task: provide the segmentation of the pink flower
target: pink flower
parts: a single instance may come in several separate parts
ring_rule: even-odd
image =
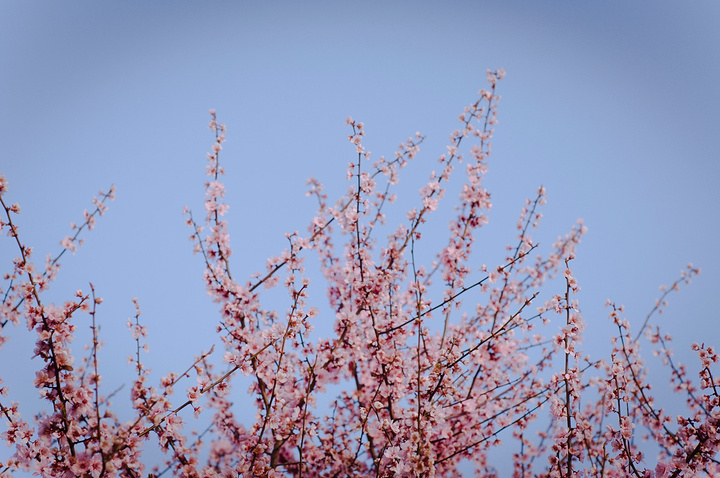
[[[77,245],[73,241],[71,237],[67,236],[60,243],[60,245],[65,249],[69,250],[73,253],[77,251]]]
[[[665,478],[670,475],[669,474],[670,470],[668,467],[667,463],[663,462],[658,462],[655,468],[655,473],[654,478]]]

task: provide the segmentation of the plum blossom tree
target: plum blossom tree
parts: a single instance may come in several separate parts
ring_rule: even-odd
[[[617,329],[608,360],[592,359],[581,350],[584,322],[575,295],[579,288],[570,266],[585,228],[581,221],[543,254],[532,236],[540,221],[546,191],[541,187],[520,212],[516,236],[502,263],[489,266],[476,263],[473,247],[478,232],[485,226],[491,202],[483,182],[497,118],[497,85],[504,71],[488,71],[489,86],[458,116],[459,126],[420,193],[420,200],[401,222],[389,225],[385,221],[402,168],[417,156],[424,138],[419,132],[400,145],[393,157],[373,160],[363,145],[365,126],[347,118],[354,159],[348,166],[349,190],[336,203],[330,203],[319,181],[310,179],[308,194],[318,200],[317,212],[304,233],[287,233],[288,248],[268,260],[264,271],[242,281],[233,275],[220,156],[227,131],[212,109],[210,127],[216,138],[208,156],[204,219],[185,211],[195,251],[203,258],[206,290],[219,309],[218,335],[224,349],[221,372],[211,350],[200,354],[195,362],[153,385],[142,357],[148,340],[138,301],[128,327],[135,342],[131,393],[132,417],[120,419],[100,389],[99,342],[95,319],[102,301],[92,286],[59,305],[47,302],[45,293],[58,273],[62,254],[81,245],[81,232],[92,229],[116,191],[101,192],[81,225],[61,241],[62,252],[38,269],[17,225],[20,206],[7,203],[7,181],[0,175],[0,203],[5,211],[0,226],[19,253],[6,277],[0,316],[2,331],[22,323],[36,334],[35,354],[42,363],[33,382],[46,406],[32,422],[23,417],[7,386],[1,387],[2,438],[11,450],[0,455],[0,473],[32,472],[47,477],[156,476],[166,473],[189,477],[367,476],[460,477],[470,463],[481,477],[501,474],[492,454],[504,439],[517,447],[511,464],[513,477],[628,476],[642,477],[719,476],[720,396],[712,368],[719,358],[712,347],[694,344],[699,360],[698,383],[670,355],[667,336],[649,321],[671,292],[700,272],[690,265],[662,297],[634,335],[621,307],[609,302],[610,319]],[[424,226],[444,198],[450,179],[460,165],[463,183],[445,244],[430,264],[421,264],[415,249],[428,232]],[[687,408],[676,417],[656,405],[639,344],[643,335],[669,368],[672,391],[683,397]],[[93,325],[89,356],[77,361],[70,345],[80,313],[89,314]],[[231,387],[238,374],[249,377],[254,419],[248,424],[234,412],[233,404],[248,398]],[[319,263],[326,299],[310,298],[311,281],[304,269],[308,259]],[[196,439],[186,431],[183,412],[210,415],[211,426]],[[155,441],[165,454],[165,463],[151,468],[142,458],[148,441]],[[285,290],[286,310],[267,302],[267,289]],[[333,324],[330,337],[319,338],[312,328],[320,321]],[[330,390],[340,390],[326,405],[318,400]],[[176,402],[174,388],[186,386],[185,397]],[[646,443],[652,443],[656,452],[649,456]]]

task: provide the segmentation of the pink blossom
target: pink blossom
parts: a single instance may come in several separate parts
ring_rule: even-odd
[[[716,350],[703,342],[692,344],[698,358],[696,376],[674,361],[668,336],[647,320],[640,328],[670,373],[669,389],[682,398],[680,414],[661,408],[640,351],[647,344],[632,334],[623,308],[609,301],[609,324],[616,329],[605,360],[588,357],[582,348],[585,325],[577,292],[580,288],[569,264],[587,227],[580,221],[552,245],[542,245],[533,238],[546,197],[542,186],[522,206],[513,239],[494,256],[484,241],[478,252],[477,237],[487,224],[492,202],[485,185],[499,97],[496,90],[506,72],[500,69],[486,73],[489,84],[463,112],[438,160],[440,165],[403,214],[387,211],[402,168],[420,152],[421,134],[402,142],[396,152],[371,163],[363,144],[367,128],[349,117],[347,192],[331,204],[317,180],[308,180],[309,193],[318,204],[305,232],[287,232],[287,246],[255,272],[243,277],[233,260],[220,154],[227,130],[211,109],[210,128],[214,137],[206,169],[204,222],[198,224],[189,209],[184,209],[194,251],[200,254],[206,291],[217,307],[218,342],[225,350],[203,352],[190,364],[177,363],[159,380],[144,365],[149,330],[141,319],[139,300],[133,298],[134,314],[127,322],[130,338],[129,420],[116,414],[99,370],[101,340],[99,322],[103,302],[91,284],[89,292],[78,291],[58,306],[44,294],[58,270],[60,256],[47,258],[44,271],[36,272],[31,247],[26,246],[12,220],[19,207],[4,204],[2,223],[18,256],[7,273],[0,315],[3,335],[23,318],[33,336],[36,373],[32,383],[45,407],[31,424],[22,417],[20,404],[4,401],[17,392],[5,383],[0,389],[1,438],[10,446],[0,465],[0,473],[30,472],[50,476],[143,476],[147,450],[159,449],[172,476],[460,476],[464,462],[488,477],[498,465],[496,451],[506,440],[518,445],[511,461],[516,476],[718,476],[720,408]],[[114,194],[114,186],[106,196],[101,192],[80,226],[60,242],[63,248],[74,252]],[[438,224],[432,218],[450,181],[459,181],[456,207],[442,227],[444,242],[427,250]],[[700,272],[691,263],[673,285],[663,290],[656,311],[661,311],[669,295]],[[206,417],[211,426],[199,435],[185,428],[190,411]],[[90,341],[82,355],[71,345],[79,330],[86,331]],[[645,441],[657,444],[658,456],[643,455]],[[500,257],[497,263],[481,266],[477,257]],[[7,190],[7,180],[0,174],[0,199]],[[316,324],[323,324],[324,339],[312,331]],[[241,269],[252,265],[245,250]],[[174,395],[175,387],[184,387],[186,394]],[[466,157],[465,168],[453,167]],[[0,336],[0,345],[14,336]],[[541,428],[531,423],[542,416]]]

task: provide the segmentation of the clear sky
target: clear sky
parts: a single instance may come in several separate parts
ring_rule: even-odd
[[[195,354],[217,342],[213,333],[219,316],[203,290],[201,258],[193,255],[181,212],[185,205],[202,212],[205,154],[212,142],[207,111],[214,107],[229,130],[221,159],[226,167],[235,277],[264,269],[265,258],[285,248],[284,232],[306,228],[315,204],[304,196],[306,178],[315,175],[334,197],[344,192],[346,162],[355,160],[343,121],[349,114],[367,125],[366,145],[375,156],[392,154],[398,143],[417,131],[429,136],[398,192],[412,200],[442,151],[458,115],[485,84],[485,69],[505,68],[508,77],[498,85],[502,98],[486,183],[494,203],[486,236],[480,242],[492,264],[515,235],[514,225],[521,205],[543,183],[549,195],[538,240],[548,245],[581,217],[589,228],[573,267],[581,286],[580,305],[589,327],[588,347],[594,354],[609,349],[606,298],[626,305],[627,317],[637,326],[652,307],[660,285],[671,283],[689,261],[704,270],[692,285],[673,297],[661,323],[676,339],[676,353],[695,367],[687,347],[694,340],[720,345],[716,304],[720,275],[718,211],[720,104],[720,4],[714,1],[596,2],[552,1],[334,2],[64,2],[7,0],[0,3],[0,170],[9,180],[8,199],[23,206],[18,222],[24,242],[34,246],[38,259],[59,251],[59,243],[98,190],[116,184],[118,197],[75,256],[66,257],[51,299],[59,301],[90,281],[105,300],[98,315],[107,344],[101,356],[106,372],[106,393],[130,379],[131,371],[123,365],[134,346],[124,326],[138,296],[151,334],[148,362],[159,375],[184,369]],[[32,344],[22,328],[6,330],[14,339],[0,351],[0,372],[16,397],[32,400]],[[17,252],[9,240],[0,241],[0,259],[6,271]]]

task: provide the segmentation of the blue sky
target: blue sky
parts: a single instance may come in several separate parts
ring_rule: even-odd
[[[345,191],[345,165],[354,158],[343,121],[349,114],[367,125],[366,145],[375,156],[392,154],[398,143],[418,130],[429,137],[397,191],[413,200],[456,125],[456,117],[485,84],[485,69],[503,67],[508,75],[499,87],[502,98],[486,184],[494,197],[489,226],[478,245],[492,264],[515,235],[514,225],[523,202],[543,183],[549,195],[538,240],[548,245],[581,217],[589,228],[573,267],[581,286],[580,304],[589,327],[588,349],[598,354],[608,346],[606,298],[624,304],[631,323],[640,324],[658,296],[658,286],[671,283],[689,261],[704,270],[692,285],[673,296],[661,323],[676,339],[677,354],[693,364],[687,349],[692,340],[720,344],[715,303],[720,277],[720,262],[714,244],[720,230],[716,204],[720,172],[717,137],[720,126],[720,5],[715,2],[502,2],[271,2],[7,2],[0,3],[0,169],[10,183],[9,200],[23,206],[18,222],[25,242],[34,246],[38,259],[53,252],[97,191],[115,183],[118,197],[75,256],[66,258],[51,298],[59,301],[91,280],[105,301],[99,313],[107,346],[103,353],[109,390],[131,376],[123,363],[134,347],[124,327],[134,308],[129,298],[138,296],[150,331],[150,364],[159,375],[185,367],[199,351],[215,343],[216,312],[203,290],[201,258],[192,255],[181,211],[184,205],[202,211],[205,154],[212,142],[207,111],[214,107],[229,130],[222,158],[226,169],[235,275],[241,277],[264,268],[265,259],[285,247],[284,232],[306,228],[314,203],[304,197],[305,178],[316,175],[334,198]],[[36,393],[27,389],[32,346],[21,328],[2,331],[14,340],[0,351],[1,376],[28,400]],[[0,241],[0,258],[7,269],[16,252],[11,241]]]

